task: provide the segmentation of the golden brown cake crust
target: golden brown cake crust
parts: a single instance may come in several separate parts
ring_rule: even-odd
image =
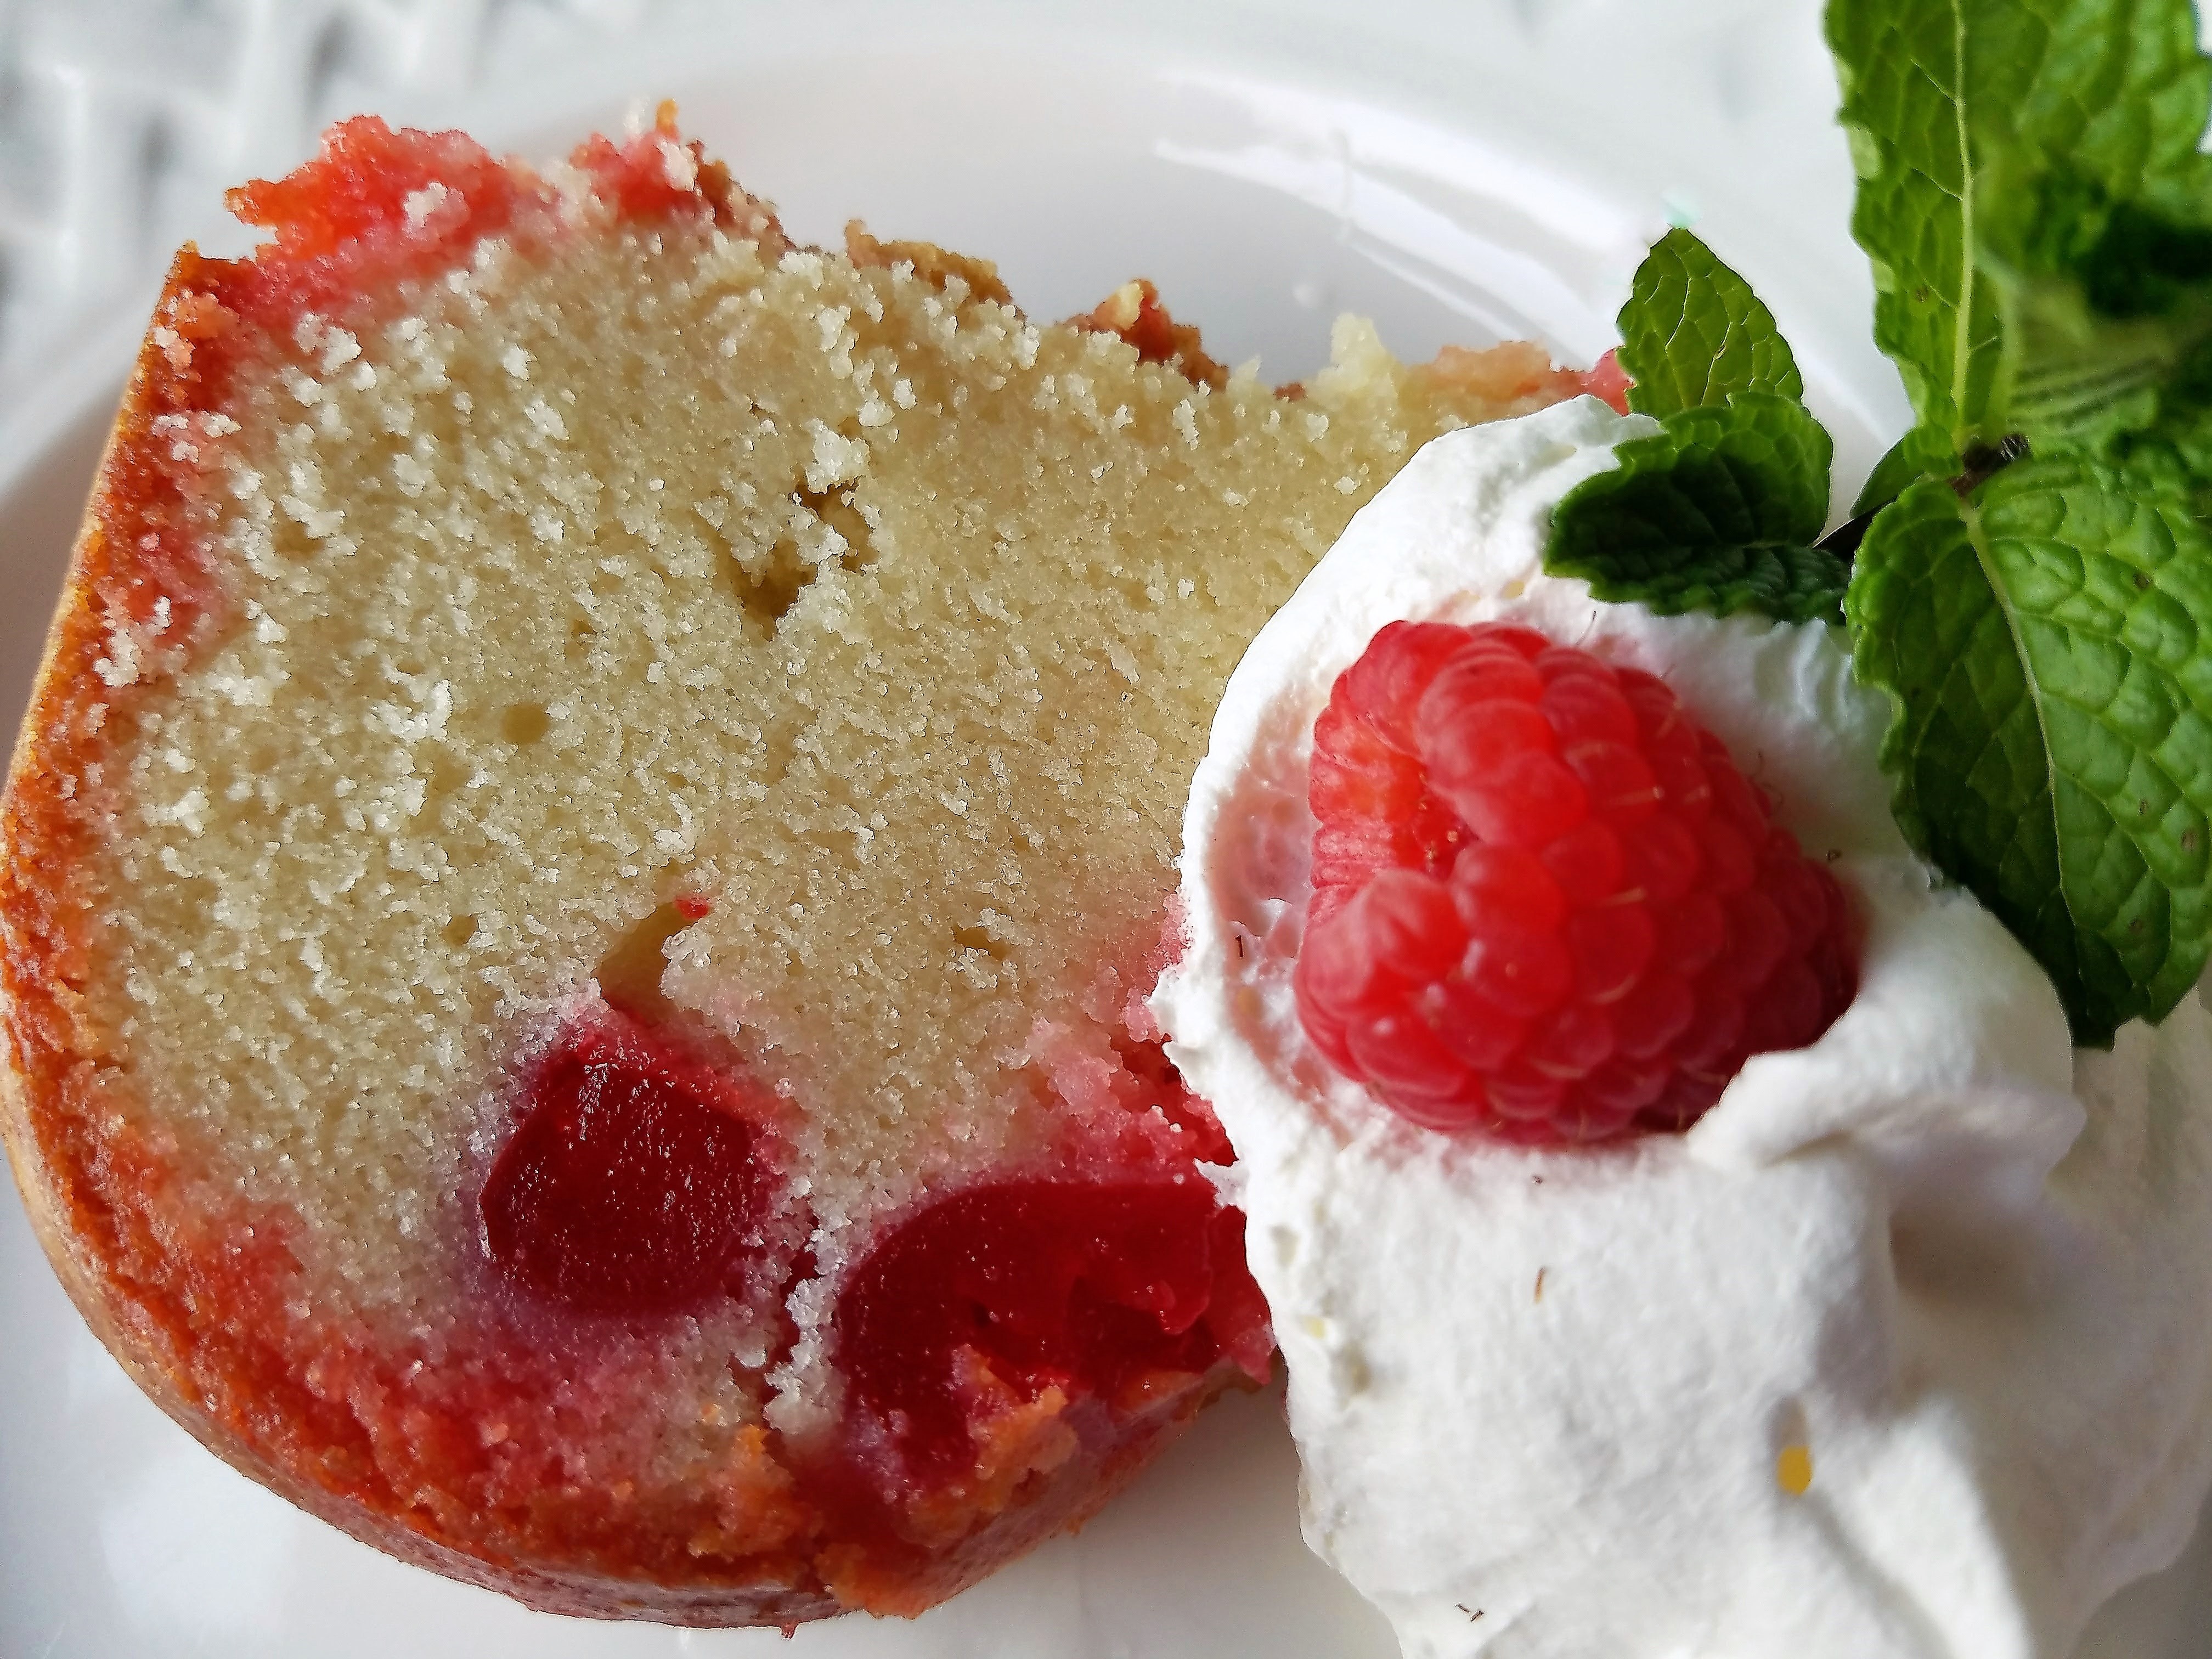
[[[861,221],[853,219],[845,227],[844,243],[847,257],[856,267],[888,269],[902,262],[912,266],[915,275],[942,292],[950,279],[958,279],[975,298],[1011,305],[1012,297],[1000,277],[994,262],[951,252],[933,243],[917,240],[882,240],[870,234]]]

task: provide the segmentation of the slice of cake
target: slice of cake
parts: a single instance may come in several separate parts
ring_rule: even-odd
[[[1144,1004],[1168,952],[1179,816],[1216,699],[1245,644],[1369,495],[1437,431],[1544,405],[1581,385],[1526,345],[1400,366],[1360,324],[1340,325],[1331,367],[1280,393],[1213,363],[1140,283],[1065,325],[1026,318],[984,263],[850,231],[843,254],[803,247],[664,119],[538,175],[465,139],[345,123],[299,173],[233,198],[272,237],[243,261],[178,258],[100,476],[6,795],[0,895],[10,1080],[2,1126],[45,1245],[88,1318],[149,1391],[212,1449],[256,1479],[387,1551],[558,1611],[719,1625],[924,1608],[1094,1508],[1218,1389],[1266,1371],[1272,1343],[1240,1235],[1202,1167],[1230,1157],[1217,1121],[1167,1064]]]

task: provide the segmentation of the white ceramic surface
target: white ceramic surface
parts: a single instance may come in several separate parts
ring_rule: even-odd
[[[0,720],[13,726],[113,398],[169,244],[189,234],[218,252],[240,244],[219,212],[220,185],[299,159],[319,121],[359,109],[472,130],[495,145],[544,155],[662,94],[809,239],[832,238],[843,217],[989,254],[1037,315],[1082,309],[1128,274],[1150,274],[1221,355],[1291,379],[1316,365],[1334,311],[1366,312],[1401,355],[1528,333],[1577,362],[1601,350],[1641,246],[1672,217],[1689,220],[1754,280],[1793,338],[1850,485],[1903,422],[1897,382],[1866,340],[1869,282],[1844,230],[1850,182],[1814,0],[1283,0],[1268,6],[1135,0],[1111,8],[844,0],[813,6],[611,0],[0,0]],[[1006,1659],[1389,1659],[1386,1627],[1304,1553],[1297,1535],[1294,1462],[1272,1396],[1227,1402],[1103,1517],[915,1623],[839,1620],[799,1632],[689,1632],[553,1620],[393,1563],[290,1510],[210,1458],[143,1399],[86,1333],[45,1268],[13,1196],[0,1196],[0,1657],[11,1658],[641,1656]],[[2108,1612],[2081,1659],[2206,1659],[2212,1655],[2212,1539]]]

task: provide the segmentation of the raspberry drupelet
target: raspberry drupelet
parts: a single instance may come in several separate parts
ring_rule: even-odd
[[[1750,1054],[1809,1044],[1839,1015],[1856,988],[1853,918],[1837,882],[1804,854],[1725,749],[1657,678],[1511,625],[1393,623],[1338,680],[1313,736],[1313,909],[1295,981],[1303,1026],[1329,1061],[1416,1124],[1529,1142],[1597,1140],[1637,1129],[1683,1129],[1702,1115]]]

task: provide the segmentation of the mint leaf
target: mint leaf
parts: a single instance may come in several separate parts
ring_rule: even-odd
[[[1584,578],[1601,600],[1642,603],[1662,615],[1699,610],[1723,616],[1747,607],[1787,621],[1840,620],[1846,565],[1814,544],[1826,523],[1832,444],[1802,403],[1802,379],[1771,315],[1747,283],[1687,230],[1674,229],[1656,244],[1637,272],[1630,300],[1620,313],[1620,366],[1632,379],[1627,398],[1635,411],[1662,417],[1662,433],[1620,445],[1617,468],[1578,485],[1556,507],[1545,561],[1547,571]]]
[[[1627,398],[1632,410],[1659,417],[1724,401],[1729,393],[1765,392],[1796,400],[1802,396],[1802,379],[1771,313],[1744,280],[1687,230],[1675,228],[1655,244],[1634,276],[1631,296],[1617,319],[1622,338],[1618,360],[1632,381]]]
[[[1898,364],[1920,426],[1955,454],[1979,434],[2000,363],[2001,320],[1996,294],[1975,267],[1972,234],[1978,182],[1967,114],[1967,0],[1832,0],[1826,22],[1843,95],[1839,117],[1850,140],[1859,180],[1851,228],[1872,263],[1876,291],[1875,341]]]
[[[1968,42],[1968,126],[1986,160],[2011,170],[2008,184],[2019,187],[2042,175],[2066,182],[2094,211],[2095,200],[2135,203],[2155,216],[2197,215],[2209,163],[2197,149],[2212,103],[2212,69],[2199,51],[2196,13],[2188,0],[1948,0]],[[2021,233],[2044,240],[2076,234],[2061,200],[2040,190],[2032,200],[2009,190],[1994,194],[1980,205],[2002,240]]]
[[[1899,363],[1921,425],[1954,454],[2019,433],[2039,445],[2103,446],[2160,422],[2162,386],[2212,335],[2212,163],[2197,149],[2212,109],[2212,67],[2200,53],[2189,0],[1833,0],[1826,18],[1861,184],[1852,228],[1875,268],[1877,341]]]
[[[1930,475],[1924,454],[1928,447],[1922,428],[1915,428],[1890,449],[1877,462],[1853,503],[1850,514],[1854,519],[1871,514],[1895,500],[1910,484]],[[1948,461],[1939,463],[1935,471],[1945,477],[1955,467]]]
[[[1722,405],[1687,409],[1667,417],[1661,433],[1620,444],[1616,468],[1578,484],[1556,507],[1544,565],[1554,574],[1583,577],[1601,600],[1642,603],[1662,615],[1699,610],[1723,616],[1747,608],[1786,621],[1838,620],[1848,570],[1839,560],[1812,545],[1822,532],[1827,509],[1831,440],[1801,404],[1773,393],[1747,392]]]
[[[1994,475],[1964,503],[1946,483],[1916,483],[1876,519],[1862,545],[1847,605],[1859,678],[1887,689],[1897,706],[1881,753],[1899,825],[1919,850],[1972,890],[2037,957],[2057,986],[2078,1043],[2104,1045],[2129,1018],[2161,1018],[2194,985],[2212,946],[2212,896],[2206,853],[2212,809],[2212,663],[2197,646],[2212,627],[2212,540],[2190,507],[2191,477],[2166,454],[2124,467],[2082,456],[2029,459]]]
[[[2040,448],[2060,445],[2106,449],[2132,434],[2154,429],[2167,419],[2170,394],[2186,379],[2188,365],[2212,342],[2212,266],[2197,291],[2176,295],[2164,314],[2115,316],[2098,312],[2089,301],[2087,284],[2064,278],[2021,279],[2007,284],[2004,297],[2009,345],[2002,396],[2006,424]]]
[[[2103,1042],[2128,1018],[2161,1018],[2196,981],[2212,943],[2204,848],[2212,798],[2212,162],[2198,151],[2212,106],[2212,76],[2189,0],[1832,0],[1827,16],[1861,185],[1852,228],[1875,265],[1877,340],[1898,362],[1920,420],[1861,496],[1868,506],[1912,472],[1951,482],[1912,483],[1871,521],[1845,605],[1860,678],[1889,689],[1899,708],[1884,752],[1899,822],[1914,842],[2007,922],[2053,975],[2080,1042]]]

